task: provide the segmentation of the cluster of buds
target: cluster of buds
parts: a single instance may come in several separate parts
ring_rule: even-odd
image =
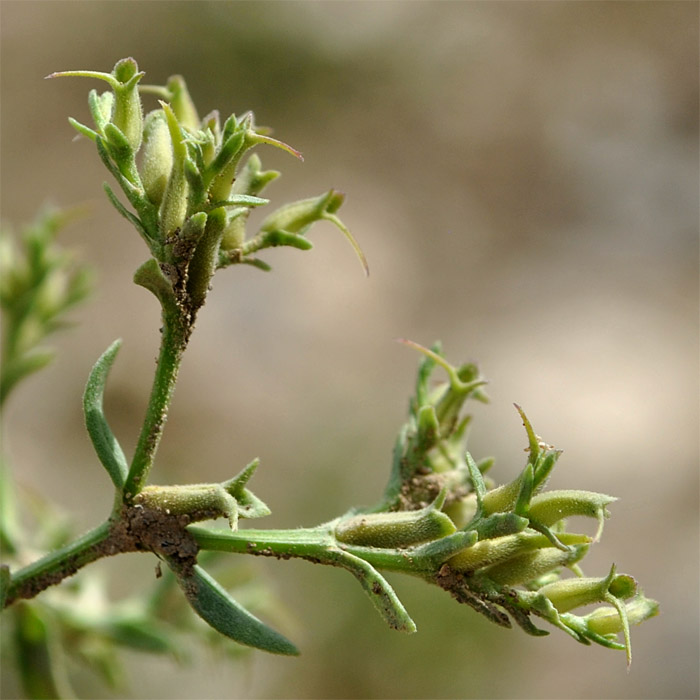
[[[509,615],[531,635],[546,634],[530,621],[532,615],[543,618],[586,645],[592,642],[625,651],[631,660],[629,627],[657,614],[659,604],[641,594],[633,577],[616,573],[614,565],[605,578],[585,578],[578,564],[601,535],[608,505],[617,499],[604,494],[579,490],[545,490],[546,482],[561,453],[538,438],[523,411],[517,405],[528,436],[528,459],[521,473],[511,482],[497,487],[484,474],[494,461],[490,458],[477,463],[466,449],[466,430],[470,419],[459,415],[467,398],[486,401],[483,378],[474,364],[452,367],[441,355],[439,346],[428,349],[408,341],[402,341],[425,354],[419,370],[416,392],[411,402],[408,422],[402,428],[396,445],[392,474],[381,505],[362,513],[353,513],[338,522],[335,533],[339,546],[391,569],[394,556],[397,569],[406,569],[402,562],[409,561],[415,573],[449,591],[459,601],[468,604],[502,626],[511,626]],[[566,531],[566,520],[577,515],[597,520],[597,530],[593,536]],[[437,365],[445,369],[450,380],[431,390],[429,379]],[[596,603],[608,604],[582,617],[572,610]],[[573,571],[574,578],[559,579],[562,569]]]
[[[259,196],[265,186],[280,174],[275,171],[263,171],[257,155],[243,156],[258,143],[278,147],[301,159],[301,154],[288,145],[271,137],[268,129],[255,125],[253,114],[231,115],[222,123],[217,110],[200,119],[182,76],[172,76],[164,86],[140,85],[143,74],[132,57],[118,61],[111,73],[80,71],[57,72],[48,77],[75,76],[101,79],[111,88],[101,94],[92,89],[88,102],[94,125],[93,129],[71,118],[70,122],[79,133],[95,142],[101,158],[133,208],[130,212],[106,183],[104,188],[112,204],[140,233],[154,257],[137,272],[136,281],[154,292],[162,304],[170,294],[193,315],[204,302],[215,270],[240,262],[266,270],[270,267],[254,254],[272,246],[289,246],[304,250],[312,247],[305,235],[315,221],[326,220],[336,225],[349,240],[367,271],[365,258],[352,235],[336,215],[345,197],[335,190],[284,206],[267,217],[253,236],[247,236],[246,227],[251,210],[270,201]],[[161,106],[143,116],[142,94],[156,95]]]

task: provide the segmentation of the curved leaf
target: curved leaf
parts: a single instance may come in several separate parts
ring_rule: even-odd
[[[215,630],[239,643],[273,653],[289,655],[298,655],[299,651],[289,640],[265,624],[235,601],[220,584],[199,566],[195,565],[190,575],[184,576],[173,567],[181,587],[194,611]]]
[[[83,404],[86,427],[89,435],[98,457],[105,468],[117,489],[122,489],[128,472],[128,465],[124,454],[117,440],[111,430],[103,413],[103,395],[107,377],[121,344],[121,340],[116,340],[111,344],[94,365],[87,382],[83,397]]]
[[[377,610],[391,628],[402,632],[411,633],[416,632],[416,626],[391,586],[378,571],[367,562],[359,557],[344,551],[338,553],[337,559],[338,565],[353,573]]]

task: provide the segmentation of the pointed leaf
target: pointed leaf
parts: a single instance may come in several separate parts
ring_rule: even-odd
[[[115,340],[98,360],[90,373],[83,397],[83,405],[87,430],[98,457],[105,468],[117,489],[122,489],[128,472],[128,466],[125,456],[104,415],[103,408],[103,395],[108,374],[121,344],[121,340]]]
[[[111,188],[107,183],[103,183],[103,188],[110,202],[123,217],[132,224],[148,243],[150,239],[141,221],[133,213],[129,212],[119,200]]]
[[[261,649],[273,653],[291,655],[298,655],[298,650],[290,641],[254,616],[234,600],[221,585],[200,567],[195,565],[190,575],[184,576],[175,569],[178,581],[194,611],[215,630],[241,644]]]
[[[73,128],[80,134],[88,138],[95,142],[98,136],[97,132],[96,132],[85,125],[70,117],[69,117],[68,121]]]
[[[347,569],[354,574],[375,607],[383,618],[392,629],[408,633],[414,633],[417,628],[393,589],[380,573],[366,561],[348,552],[342,552],[338,559],[339,565]]]

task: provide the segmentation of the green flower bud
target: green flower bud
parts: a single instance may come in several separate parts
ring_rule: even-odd
[[[198,115],[197,110],[188,91],[184,78],[179,75],[174,75],[169,78],[167,82],[166,87],[171,96],[169,100],[170,104],[177,119],[182,126],[192,130],[196,130],[200,128],[200,119]]]
[[[219,249],[226,221],[226,216],[223,206],[209,213],[204,230],[195,250],[189,265],[189,275],[187,283],[187,290],[194,308],[198,308],[204,303],[213,276],[215,272]]]
[[[582,618],[586,627],[590,632],[603,636],[617,634],[623,631],[624,626],[618,610],[614,607],[600,607]],[[659,605],[657,601],[647,598],[642,595],[636,595],[625,607],[628,621],[630,625],[638,624],[658,614],[659,610]]]
[[[481,573],[496,584],[511,586],[524,584],[562,566],[570,566],[581,560],[588,551],[589,544],[574,544],[567,552],[555,547],[548,547],[519,555],[500,563],[486,568]],[[562,536],[562,541],[567,542]]]
[[[335,214],[342,204],[345,197],[343,193],[332,189],[318,197],[300,200],[281,207],[266,218],[261,225],[259,235],[263,237],[267,234],[277,231],[282,231],[303,236],[315,221],[326,220],[334,224],[343,234],[352,246],[356,253],[367,275],[369,274],[369,268],[364,254],[356,241],[348,229]]]
[[[144,144],[141,165],[141,179],[149,200],[158,207],[162,202],[173,165],[173,149],[168,124],[163,110],[154,110],[147,115],[144,125]]]
[[[188,515],[191,521],[222,517],[228,518],[231,529],[236,529],[238,517],[251,518],[263,517],[271,513],[266,505],[245,487],[258,466],[258,459],[250,463],[235,477],[225,482],[221,483],[162,486],[145,486],[133,500],[136,505],[147,506],[174,515]]]
[[[88,95],[88,104],[94,121],[98,131],[103,135],[105,126],[110,122],[114,106],[114,93],[109,91],[99,94],[93,88]]]
[[[232,189],[232,194],[237,194],[258,195],[268,183],[280,176],[279,171],[272,170],[262,171],[260,158],[256,154],[252,154],[248,159],[234,182]]]
[[[236,500],[225,490],[221,484],[192,484],[186,485],[158,486],[154,485],[145,487],[134,497],[134,504],[160,510],[170,515],[187,515],[192,522],[221,517],[228,517],[231,528],[235,529],[238,517],[238,513]]]
[[[528,553],[545,548],[551,548],[551,542],[546,536],[529,532],[524,532],[515,534],[481,540],[469,549],[465,550],[448,561],[449,566],[456,571],[465,572],[475,571],[484,567],[513,559],[524,553]],[[561,533],[560,540],[567,545],[587,544],[591,540],[587,536],[570,533]],[[527,580],[536,577],[531,575]]]
[[[143,128],[143,118],[142,107],[138,87],[138,83],[143,76],[144,72],[138,72],[137,62],[132,58],[127,58],[119,61],[115,66],[112,73],[118,84],[113,86],[115,96],[114,109],[112,117],[112,122],[126,137],[134,152],[139,150],[141,143]]]
[[[616,575],[614,565],[606,578],[580,578],[561,580],[544,586],[538,590],[538,594],[546,598],[552,603],[559,613],[567,612],[575,608],[598,602],[609,601],[611,596],[617,599],[625,600],[634,596],[637,590],[636,581],[631,576],[623,574]]]
[[[338,210],[344,199],[344,194],[331,189],[328,192],[317,197],[309,198],[290,203],[278,209],[267,217],[260,226],[262,233],[280,229],[293,233],[304,233],[311,224],[323,218],[328,213],[332,213]]]
[[[344,543],[361,546],[388,548],[405,547],[444,537],[456,532],[456,528],[448,516],[438,510],[444,502],[445,494],[441,494],[435,502],[420,510],[358,515],[341,521],[338,525],[335,532],[337,540]]]
[[[542,525],[549,526],[565,518],[576,516],[595,517],[598,522],[598,529],[593,539],[594,542],[598,541],[602,532],[605,518],[610,516],[606,506],[618,499],[604,494],[578,490],[558,490],[545,492],[532,498],[530,505],[528,516]]]
[[[170,136],[173,156],[173,163],[160,208],[161,231],[165,239],[182,226],[186,216],[188,203],[188,183],[185,174],[184,165],[187,153],[180,126],[170,106],[165,103],[161,102]]]
[[[47,78],[62,77],[87,77],[100,79],[109,83],[114,93],[114,100],[111,111],[110,122],[119,129],[126,138],[134,153],[138,151],[141,144],[143,128],[143,116],[141,102],[137,85],[145,73],[138,71],[138,67],[133,57],[119,60],[110,74],[96,71],[63,71],[50,74]],[[103,96],[98,98],[96,94],[89,97],[89,105],[98,129],[102,130],[105,125],[104,121],[109,100]]]
[[[246,225],[248,218],[249,209],[245,208],[239,208],[233,212],[224,231],[221,244],[221,249],[227,251],[239,249],[243,244],[245,240]]]
[[[212,182],[208,189],[211,202],[225,201],[229,198],[240,158],[243,153],[243,147],[246,135],[241,131],[235,132],[223,143],[208,167],[207,180]]]

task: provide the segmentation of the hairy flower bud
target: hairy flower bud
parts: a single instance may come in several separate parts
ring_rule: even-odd
[[[119,61],[115,66],[112,73],[118,84],[113,86],[115,96],[114,109],[112,117],[112,122],[125,136],[134,152],[138,151],[141,144],[143,128],[143,115],[141,101],[137,85],[144,73],[138,73],[138,67],[134,58],[127,58]]]
[[[173,149],[166,117],[163,110],[154,110],[147,115],[144,126],[144,143],[141,164],[141,179],[147,195],[150,201],[157,206],[161,205],[173,164]]]
[[[441,495],[435,502],[420,510],[358,515],[341,521],[335,531],[336,538],[341,542],[354,545],[387,548],[404,547],[444,537],[455,532],[456,528],[448,516],[439,510],[444,502],[444,495]]]
[[[581,578],[561,580],[549,584],[539,589],[538,594],[547,598],[560,613],[566,612],[585,605],[609,600],[611,596],[615,598],[624,600],[632,597],[637,592],[637,584],[633,577],[623,574],[616,574],[614,565],[606,578]]]
[[[165,239],[182,226],[186,216],[187,208],[188,183],[185,174],[185,161],[187,154],[179,124],[170,106],[161,102],[170,136],[172,146],[173,162],[171,170],[160,208],[160,214],[162,234]]]

